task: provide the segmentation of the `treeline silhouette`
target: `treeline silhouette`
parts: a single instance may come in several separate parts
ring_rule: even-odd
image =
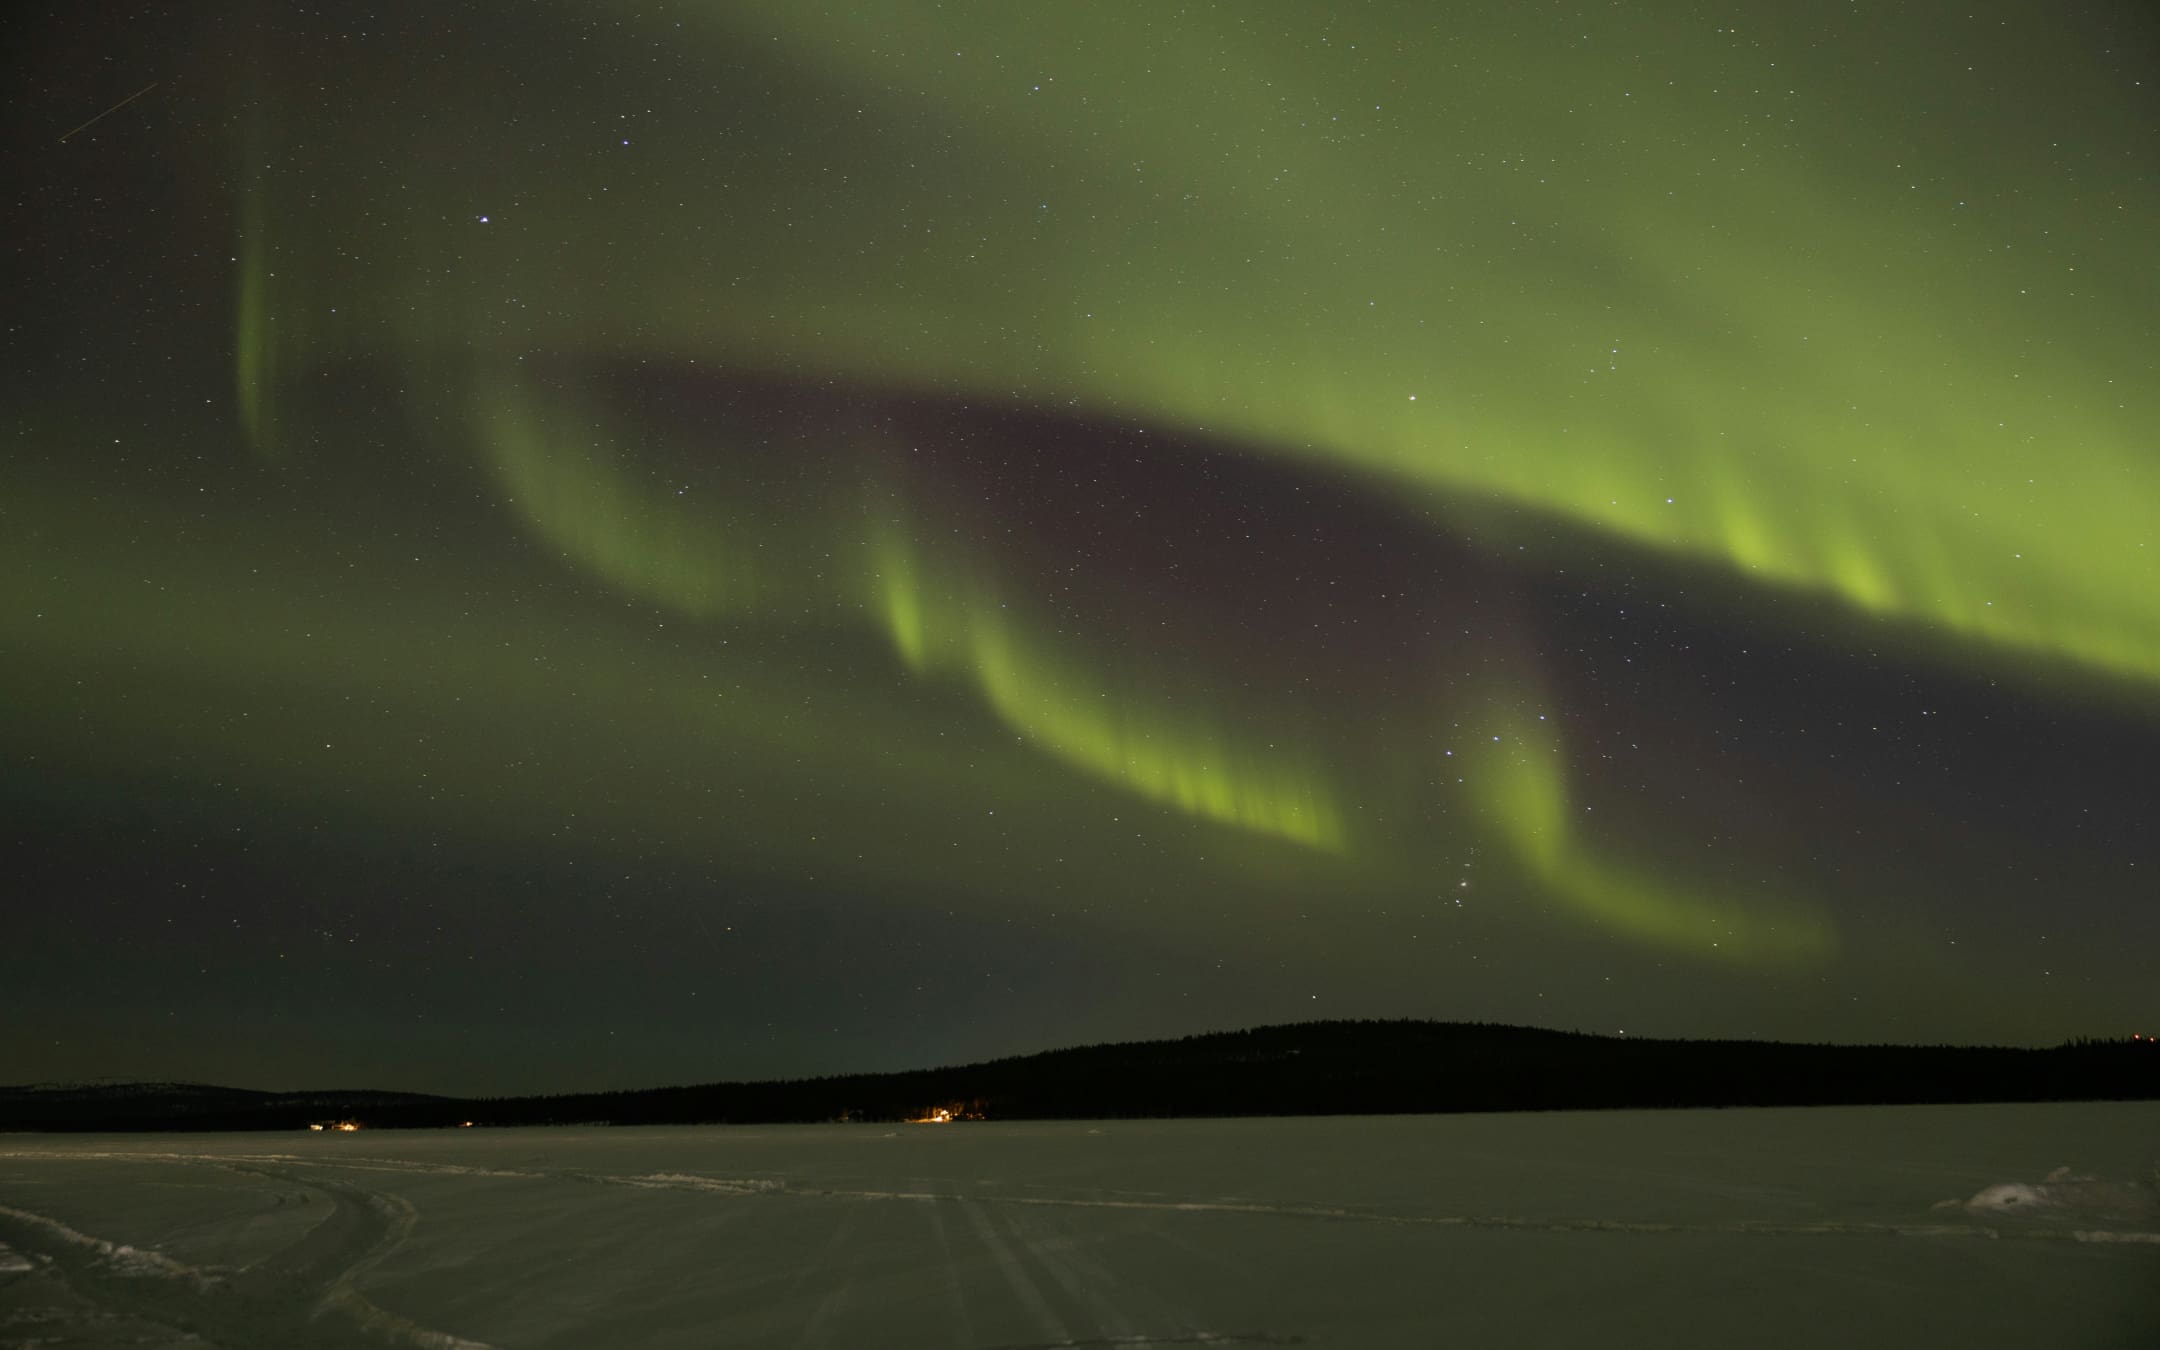
[[[957,1117],[995,1120],[1529,1111],[1594,1109],[2010,1102],[2160,1098],[2160,1044],[2148,1039],[2078,1040],[2054,1048],[1799,1044],[1782,1042],[1655,1040],[1497,1025],[1408,1021],[1314,1022],[1145,1042],[1092,1045],[961,1066],[893,1073],[494,1099],[464,1099],[376,1092],[269,1093],[175,1084],[0,1089],[0,1129],[49,1131],[298,1129],[349,1121],[365,1128],[601,1124],[617,1125],[907,1120],[944,1108]]]

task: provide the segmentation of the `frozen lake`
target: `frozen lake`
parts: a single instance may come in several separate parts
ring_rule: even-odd
[[[0,1346],[997,1347],[1192,1345],[1430,1346],[2160,1347],[2160,1103],[1182,1121],[136,1136],[0,1136]]]

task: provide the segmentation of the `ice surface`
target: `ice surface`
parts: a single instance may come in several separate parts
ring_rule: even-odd
[[[1312,1345],[1317,1346],[2160,1346],[2160,1103],[1204,1121],[125,1137],[0,1136],[0,1345],[107,1345],[527,1347]]]

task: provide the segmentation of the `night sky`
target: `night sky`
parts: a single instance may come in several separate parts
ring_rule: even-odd
[[[1323,1017],[1441,1017],[1659,1035],[2034,1043],[2160,1025],[2160,22],[2148,4],[1087,3],[63,5],[9,22],[0,636],[0,1082],[109,1077],[503,1093],[912,1067],[1044,1048]]]

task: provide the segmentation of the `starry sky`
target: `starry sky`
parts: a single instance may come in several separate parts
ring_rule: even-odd
[[[1672,4],[648,2],[56,7],[10,20],[5,364],[10,440],[0,463],[1,1082],[108,1077],[496,1093],[911,1067],[1080,1043],[1324,1017],[1438,1017],[1661,1035],[2042,1044],[2160,1024],[2160,19],[2143,3]]]

